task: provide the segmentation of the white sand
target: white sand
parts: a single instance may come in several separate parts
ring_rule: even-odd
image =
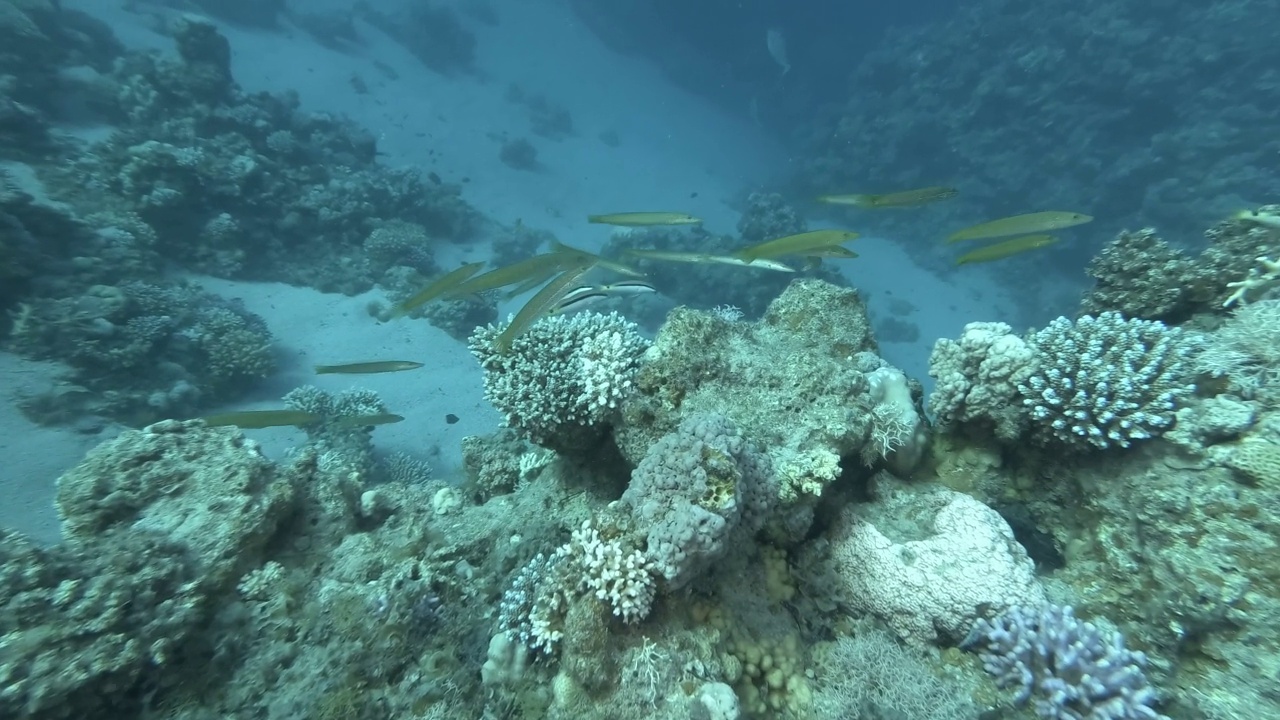
[[[297,91],[306,110],[346,115],[376,134],[390,164],[432,169],[450,182],[469,177],[464,197],[493,218],[551,230],[563,241],[595,247],[607,240],[608,230],[582,222],[587,213],[659,208],[695,212],[716,232],[732,232],[738,216],[726,201],[759,184],[785,160],[782,152],[748,123],[669,85],[645,61],[609,52],[560,2],[514,0],[496,4],[502,21],[498,28],[479,28],[478,64],[484,77],[439,77],[374,29],[360,27],[369,44],[354,55],[317,47],[303,32],[267,33],[224,28],[232,44],[236,78],[247,91]],[[278,339],[284,370],[241,407],[263,407],[297,385],[311,383],[333,392],[356,386],[376,390],[406,422],[376,429],[375,440],[380,450],[409,452],[429,460],[443,474],[456,474],[462,437],[493,431],[499,416],[483,401],[479,370],[463,345],[421,320],[378,325],[364,311],[367,298],[349,298],[279,285],[201,280],[208,290],[243,299],[250,310],[264,316]],[[900,247],[863,239],[848,274],[880,312],[889,291],[922,309],[908,320],[920,325],[921,341],[913,345],[884,344],[885,355],[915,377],[923,376],[933,338],[956,335],[967,320],[992,318],[996,301],[953,286],[917,268]],[[0,449],[6,450],[0,472],[0,523],[48,540],[56,536],[56,518],[50,502],[55,478],[104,437],[32,426],[8,402],[0,406]],[[570,109],[578,135],[558,143],[530,135],[524,110],[503,98],[513,81]],[[148,19],[123,12],[114,1],[80,0],[69,3],[105,19],[129,45],[169,49],[170,41],[148,29]],[[420,360],[427,367],[408,373],[358,377],[311,375],[311,364],[387,358]],[[50,370],[0,353],[0,377],[7,392],[35,392],[47,385]],[[540,172],[517,172],[498,161],[499,136],[530,136],[546,169]],[[254,431],[272,455],[302,439],[298,431]],[[456,246],[441,253],[474,260],[488,257],[487,246]],[[610,149],[596,137],[605,130],[617,131],[622,145]],[[373,65],[376,60],[396,69],[400,78],[389,80]],[[357,74],[370,92],[357,94],[350,80]],[[445,425],[447,413],[457,414],[461,422]]]

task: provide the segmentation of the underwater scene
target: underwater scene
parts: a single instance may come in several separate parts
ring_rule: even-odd
[[[0,720],[1280,720],[1280,0],[923,0],[913,3],[747,0],[0,0]]]

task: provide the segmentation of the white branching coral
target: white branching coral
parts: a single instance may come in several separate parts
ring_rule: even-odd
[[[635,366],[637,359],[637,348],[632,336],[617,330],[610,330],[584,339],[579,353],[583,392],[579,398],[579,402],[588,406],[613,409],[631,392]]]
[[[586,521],[573,534],[571,543],[563,548],[571,555],[582,570],[581,588],[613,607],[613,614],[628,623],[634,623],[648,616],[656,590],[653,574],[653,563],[639,550],[628,551],[618,539],[604,540],[590,521]]]
[[[1233,290],[1222,306],[1227,307],[1238,303],[1242,305],[1249,304],[1249,294],[1257,290],[1264,290],[1274,285],[1280,278],[1280,261],[1265,257],[1256,258],[1258,266],[1251,268],[1248,274],[1242,281],[1230,282],[1226,286]]]
[[[468,346],[484,370],[485,397],[505,416],[507,425],[524,433],[531,441],[560,452],[572,452],[594,445],[606,431],[617,407],[631,389],[631,383],[649,342],[639,334],[637,326],[616,313],[604,314],[585,312],[570,316],[552,316],[539,321],[501,350],[495,343],[505,326],[495,324],[475,329]]]
[[[1128,447],[1132,442],[1158,436],[1173,425],[1178,402],[1194,391],[1192,360],[1202,345],[1199,338],[1159,322],[1125,318],[1116,312],[1104,312],[1095,317],[1087,315],[1073,321],[1062,316],[1028,338],[1039,359],[1039,369],[1018,387],[1039,439],[1082,448]]]
[[[551,655],[562,638],[565,618],[574,599],[590,595],[608,605],[615,616],[627,623],[636,623],[648,616],[656,591],[654,564],[642,551],[628,546],[622,538],[604,538],[591,521],[585,521],[573,534],[570,540],[549,555],[539,554],[517,573],[499,605],[499,628],[534,652]]]

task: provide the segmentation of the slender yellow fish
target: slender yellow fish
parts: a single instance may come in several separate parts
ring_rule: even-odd
[[[816,198],[820,202],[830,204],[851,206],[868,209],[917,206],[955,197],[959,192],[954,188],[942,186],[929,187],[884,194],[858,194],[826,195]]]
[[[1008,217],[972,226],[953,233],[946,240],[950,243],[968,240],[992,238],[1041,232],[1066,228],[1090,222],[1094,217],[1085,214],[1067,211],[1045,211]]]
[[[258,429],[276,427],[311,425],[325,420],[322,416],[300,410],[286,409],[274,409],[221,413],[207,416],[202,419],[208,427],[234,426],[245,429]]]
[[[411,361],[382,361],[362,362],[333,365],[315,365],[315,374],[368,374],[394,372],[416,369],[422,367],[423,363]]]
[[[1231,218],[1260,225],[1273,229],[1280,229],[1280,215],[1258,211],[1242,210],[1234,214]]]
[[[552,246],[554,251],[566,253],[593,260],[598,266],[607,270],[632,277],[639,278],[644,277],[644,273],[634,268],[591,252],[568,245],[558,241],[553,241]]]
[[[445,294],[445,298],[458,298],[521,283],[536,278],[544,280],[563,270],[580,260],[577,256],[562,252],[552,252],[534,256],[475,276],[459,284]]]
[[[859,257],[857,253],[842,246],[833,246],[825,248],[821,248],[806,252],[801,254],[805,261],[800,270],[807,272],[815,269],[820,266],[822,260],[830,258],[841,259],[853,259]]]
[[[499,354],[509,352],[512,342],[538,320],[545,316],[558,304],[565,294],[577,284],[581,277],[594,266],[593,262],[579,258],[579,265],[572,267],[553,279],[537,293],[521,308],[495,340],[495,348]]]
[[[587,219],[589,223],[613,225],[627,227],[642,227],[702,224],[702,219],[686,213],[670,212],[626,212],[609,214],[589,215]]]
[[[797,254],[805,258],[816,259],[834,258],[839,259],[853,259],[859,257],[858,253],[839,245],[819,248]]]
[[[644,259],[662,261],[701,264],[720,264],[785,272],[794,272],[794,268],[773,260],[765,259],[751,261],[739,257],[715,255],[703,253],[641,249],[624,249],[622,254]]]
[[[347,427],[351,428],[358,427],[374,426],[397,423],[405,419],[403,416],[391,413],[379,413],[379,414],[359,416],[344,416],[336,418],[335,424],[340,427]]]
[[[1031,250],[1045,247],[1058,242],[1056,237],[1045,234],[1017,237],[975,249],[958,257],[955,262],[957,266],[975,263],[999,260]]]
[[[770,240],[738,250],[733,256],[750,261],[756,261],[766,258],[775,258],[790,255],[800,255],[813,251],[840,245],[859,237],[858,233],[850,231],[834,229],[823,229],[794,234]]]
[[[485,262],[471,262],[445,274],[427,285],[417,293],[393,306],[388,314],[390,318],[400,317],[442,295],[468,279],[484,266]]]

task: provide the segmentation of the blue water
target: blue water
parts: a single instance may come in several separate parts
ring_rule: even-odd
[[[1084,0],[864,3],[829,0],[61,0],[0,7],[0,488],[0,666],[0,718],[1084,718],[1277,718],[1274,580],[1276,409],[1274,342],[1280,203],[1280,7],[1275,0]],[[479,274],[555,251],[559,243],[605,257],[568,285],[613,320],[564,312],[523,331],[502,351],[479,327],[519,320],[573,264],[394,311],[406,298],[467,263]],[[781,254],[781,271],[743,265],[736,251],[767,240],[823,228],[857,231],[852,259]],[[1027,332],[1105,309],[1161,325],[1051,352]],[[1088,222],[947,243],[948,234],[988,221],[1046,210],[1088,215]],[[1115,437],[1158,429],[1139,453],[1096,438],[1085,454],[1070,441],[1113,418],[1139,412]],[[987,676],[982,664],[1068,678],[1070,699]],[[698,225],[622,227],[586,216],[629,212],[693,214]],[[1048,231],[1054,242],[966,264],[960,258],[984,244]],[[620,609],[617,587],[597,577],[612,551],[637,590],[644,613]],[[245,434],[172,423],[224,414],[288,409],[304,420],[237,416]],[[920,203],[822,202],[820,196],[878,196],[937,186],[955,190]],[[1084,409],[1051,427],[1035,375]],[[316,373],[316,365],[409,360],[412,371]],[[1040,644],[1025,654],[993,634],[1004,626]],[[964,335],[967,365],[946,367],[946,342]],[[945,407],[959,382],[974,390],[966,407]],[[1175,338],[1187,360],[1137,336]],[[627,251],[702,254],[675,262]],[[971,513],[948,531],[942,507]],[[1123,671],[1074,669],[1111,658]],[[1072,632],[1090,648],[1067,661]],[[1122,234],[1152,227],[1164,244]],[[1090,689],[1071,673],[1106,676]],[[553,597],[549,626],[534,618]]]

